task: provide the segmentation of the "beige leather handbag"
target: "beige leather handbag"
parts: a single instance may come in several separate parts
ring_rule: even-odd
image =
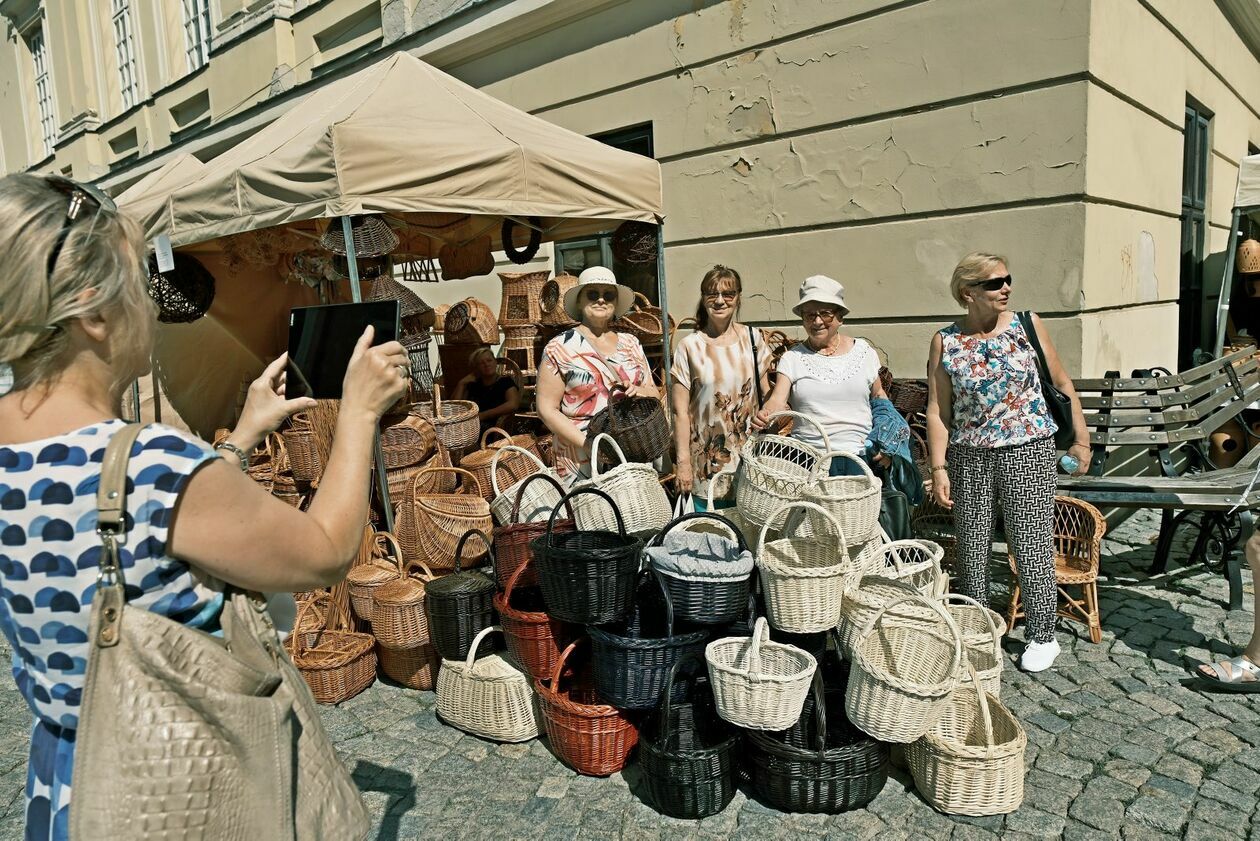
[[[132,423],[115,433],[106,450],[97,497],[100,535],[104,546],[88,629],[91,643],[72,780],[71,837],[77,841],[124,838],[133,841],[263,841],[267,839],[362,839],[370,823],[362,799],[324,731],[310,691],[280,645],[261,598],[230,589],[222,619],[223,639],[192,629],[144,609],[127,607],[117,548],[126,531],[126,466],[140,426]]]

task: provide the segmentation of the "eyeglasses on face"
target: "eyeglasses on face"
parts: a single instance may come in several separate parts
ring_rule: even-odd
[[[819,310],[804,311],[801,316],[804,323],[809,323],[818,320],[828,325],[837,319],[837,311],[824,309]]]
[[[585,294],[586,301],[593,303],[599,301],[616,302],[618,297],[617,290],[612,287],[601,287],[588,289]]]
[[[44,179],[48,185],[68,198],[68,204],[64,222],[48,258],[47,267],[47,275],[50,280],[57,261],[74,223],[84,215],[83,210],[89,207],[97,212],[116,213],[117,206],[113,199],[93,185],[80,182],[58,175],[47,175]]]
[[[968,285],[974,288],[980,288],[986,291],[992,292],[999,291],[1004,285],[1009,287],[1013,285],[1013,278],[1008,274],[1003,276],[986,279],[973,282]]]
[[[714,302],[720,298],[727,301],[733,301],[738,297],[739,293],[734,290],[720,290],[718,291],[704,293],[703,297],[705,301]]]

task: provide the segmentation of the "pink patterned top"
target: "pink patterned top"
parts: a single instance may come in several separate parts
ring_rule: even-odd
[[[1043,397],[1037,357],[1018,315],[1013,313],[1009,326],[996,336],[985,338],[963,335],[957,323],[942,330],[942,364],[952,381],[952,419],[951,443],[980,448],[993,448],[1021,444],[1051,436],[1058,431]]]
[[[611,389],[619,383],[638,385],[650,382],[650,367],[639,340],[628,333],[618,333],[616,349],[610,357],[603,357],[579,329],[573,328],[552,339],[543,350],[543,364],[557,373],[566,386],[560,405],[561,412],[573,421],[579,430],[585,431],[592,417],[607,406]],[[560,479],[570,482],[579,475],[589,476],[589,458],[586,453],[564,445],[557,438],[554,453],[554,468]]]

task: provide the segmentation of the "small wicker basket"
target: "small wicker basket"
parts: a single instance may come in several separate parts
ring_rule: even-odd
[[[770,642],[769,627],[764,617],[758,617],[751,637],[727,637],[710,642],[705,649],[705,657],[718,714],[732,724],[754,730],[784,730],[799,719],[818,662],[812,655],[793,646]]]
[[[482,642],[489,634],[502,631],[498,626],[490,626],[480,631],[473,640],[469,652],[463,660],[445,660],[438,675],[436,704],[438,713],[443,720],[459,729],[480,737],[502,742],[521,742],[536,738],[539,734],[538,715],[529,677],[509,658],[497,653],[477,658],[477,652]]]
[[[340,601],[326,594],[321,594],[300,604],[294,630],[284,642],[285,647],[310,688],[317,702],[323,704],[338,704],[358,694],[373,683],[376,675],[377,659],[372,635],[352,631],[350,619]],[[308,631],[308,615],[317,610],[323,610],[322,628]]]

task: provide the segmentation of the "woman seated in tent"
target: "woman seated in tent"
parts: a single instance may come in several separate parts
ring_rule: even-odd
[[[517,383],[512,377],[498,374],[498,359],[488,347],[481,347],[470,354],[470,366],[473,371],[458,382],[455,392],[455,399],[473,401],[478,407],[478,420],[483,431],[490,426],[503,426],[511,420],[512,416],[520,408],[520,390]]]

